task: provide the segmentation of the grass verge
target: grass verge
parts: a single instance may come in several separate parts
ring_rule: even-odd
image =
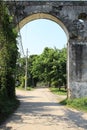
[[[50,86],[50,91],[54,93],[54,94],[61,95],[66,95],[67,93],[67,91],[63,88],[62,87],[60,91],[59,88],[51,87]]]
[[[13,112],[17,109],[19,105],[19,101],[16,99],[10,99],[12,100],[8,100],[0,101],[0,124],[4,122]]]
[[[74,108],[81,111],[86,112],[87,112],[87,97],[82,98],[70,99],[65,99],[61,101],[60,102],[60,103],[69,107]],[[58,88],[51,87],[50,89],[52,93],[53,91],[54,94],[61,95],[66,95],[67,93],[67,91],[63,88],[62,87],[60,91]]]
[[[27,87],[26,90],[29,91],[33,90],[33,87]],[[16,87],[16,89],[21,90],[25,90],[25,88],[23,88],[19,86],[20,87]]]
[[[81,111],[87,112],[87,97],[83,97],[85,98],[81,98],[71,99],[66,99],[60,102],[60,103],[69,107],[74,108]]]

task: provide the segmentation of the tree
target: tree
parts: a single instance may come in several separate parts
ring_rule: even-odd
[[[57,54],[57,55],[56,59],[58,56],[58,59],[56,65],[56,74],[54,70],[54,72],[56,75],[55,74],[53,81],[55,82],[55,86],[59,86],[59,87],[64,85],[65,87],[66,85],[66,68],[67,54],[67,50],[68,49],[64,48],[60,50],[59,49],[58,54],[57,53],[54,54]]]
[[[32,72],[34,77],[38,77],[40,81],[43,80],[46,84],[47,82],[50,87],[52,83],[53,84],[56,86],[59,86],[57,85],[61,86],[66,84],[66,48],[64,48],[61,50],[55,48],[55,49],[50,48],[46,47],[41,55],[39,55],[33,63],[32,70]]]
[[[16,84],[17,88],[19,86],[22,88],[24,88],[25,78],[25,66],[26,62],[25,64],[25,58],[21,58],[20,55],[17,60],[16,67]]]
[[[46,85],[47,83],[49,87],[52,85],[56,87],[60,87],[59,88],[63,85],[66,86],[66,61],[67,57],[66,57],[67,55],[66,50],[68,49],[64,48],[60,50],[55,48],[54,49],[46,47],[41,55],[31,55],[28,59],[28,86],[36,86],[37,82],[41,82],[42,80]],[[21,65],[21,72],[22,72],[23,69],[22,64]],[[24,62],[25,59],[21,59],[23,58],[19,59],[24,61],[22,62]],[[21,74],[23,75],[23,73],[22,73]]]
[[[38,81],[38,77],[34,75],[36,74],[33,75],[32,70],[33,68],[33,72],[36,73],[38,73],[36,72],[38,71],[34,72],[35,64],[32,63],[38,58],[38,55],[31,55],[28,59],[28,85],[30,86],[34,86],[32,87],[36,86],[36,85]]]

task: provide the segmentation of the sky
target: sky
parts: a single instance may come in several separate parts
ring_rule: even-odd
[[[23,47],[24,51],[25,56],[26,55],[26,51],[28,47],[28,55],[39,54],[41,54],[43,51],[45,47],[53,48],[55,47],[59,49],[61,49],[65,46],[67,42],[67,38],[65,33],[61,27],[56,23],[50,20],[43,19],[40,19],[32,21],[25,25],[23,27],[20,31],[22,42]],[[20,49],[20,46],[19,47]]]

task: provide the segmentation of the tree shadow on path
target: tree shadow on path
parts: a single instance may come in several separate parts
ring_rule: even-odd
[[[13,130],[11,129],[17,130],[11,127],[13,126],[7,126],[8,123],[13,123],[21,125],[28,124],[32,124],[33,126],[35,122],[37,124],[41,123],[39,124],[50,125],[59,125],[60,122],[64,123],[64,122],[66,123],[68,128],[77,128],[77,129],[78,130],[78,128],[81,128],[84,130],[87,130],[87,119],[83,118],[83,114],[85,113],[82,112],[74,111],[71,109],[63,108],[65,107],[57,103],[51,102],[35,102],[31,100],[31,102],[27,100],[29,100],[36,97],[32,96],[28,96],[24,97],[19,96],[20,100],[21,101],[20,106],[17,110],[4,124],[0,126],[0,130]],[[61,115],[60,112],[61,110],[64,114]],[[27,99],[26,101],[25,98]],[[54,110],[54,114],[53,112]]]

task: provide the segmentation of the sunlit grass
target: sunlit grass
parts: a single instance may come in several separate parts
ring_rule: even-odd
[[[87,97],[83,97],[85,98],[81,98],[69,99],[65,99],[60,102],[60,103],[69,107],[74,108],[81,111],[87,112]],[[50,88],[51,92],[55,93],[53,94],[62,95],[66,95],[67,93],[67,91],[63,88],[62,87],[60,91],[59,88],[52,87]]]
[[[85,97],[83,98],[70,99],[66,99],[60,102],[62,104],[76,109],[79,110],[87,112],[87,97]]]
[[[65,88],[61,88],[59,91],[59,88],[51,87],[50,88],[51,92],[52,92],[58,95],[66,95],[67,91],[66,92]]]
[[[31,87],[26,87],[26,89],[22,87],[18,86],[20,87],[16,87],[16,89],[21,90],[25,90],[29,91],[33,90],[33,87],[29,86]]]

